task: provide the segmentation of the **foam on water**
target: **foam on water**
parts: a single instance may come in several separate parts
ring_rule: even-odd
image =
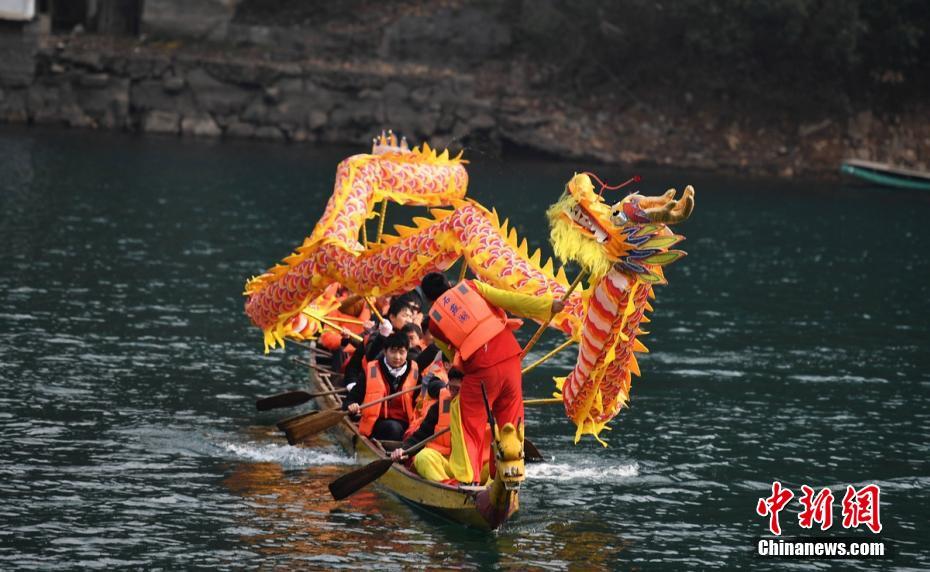
[[[548,463],[530,464],[526,465],[528,479],[565,482],[574,481],[597,483],[615,482],[619,478],[633,477],[639,475],[639,467],[637,463],[628,463],[616,465],[595,465],[588,463]]]
[[[296,468],[325,465],[346,465],[355,463],[355,459],[346,455],[330,452],[316,448],[311,449],[270,443],[243,443],[224,442],[216,444],[226,455],[236,459],[257,462],[273,462],[288,468]]]

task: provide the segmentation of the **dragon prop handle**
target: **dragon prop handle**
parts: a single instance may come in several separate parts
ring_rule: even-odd
[[[341,284],[362,295],[392,294],[413,289],[428,272],[447,270],[462,256],[477,278],[494,286],[532,295],[562,296],[569,287],[563,268],[556,272],[551,259],[542,265],[540,251],[530,254],[526,243],[494,212],[465,197],[468,179],[463,160],[432,150],[426,145],[411,151],[383,134],[370,154],[352,156],[339,165],[333,194],[313,232],[296,251],[262,275],[246,282],[246,314],[264,331],[265,351],[283,344],[286,337],[295,335],[296,318],[309,307],[331,298],[333,284]],[[577,426],[576,441],[584,434],[598,435],[628,401],[631,375],[640,373],[633,353],[647,350],[637,339],[655,285],[666,283],[662,267],[685,255],[681,251],[668,249],[683,238],[672,233],[668,225],[687,219],[694,205],[693,189],[689,186],[677,201],[673,189],[655,199],[634,194],[611,206],[595,193],[589,176],[582,174],[571,178],[561,199],[547,210],[554,252],[563,261],[573,260],[591,273],[589,288],[572,294],[551,324],[580,342],[577,364],[567,377],[555,379],[568,415]],[[396,226],[397,236],[382,236],[380,243],[365,246],[358,241],[358,234],[380,200],[385,199],[401,204],[432,207],[428,217],[414,217],[412,226]]]

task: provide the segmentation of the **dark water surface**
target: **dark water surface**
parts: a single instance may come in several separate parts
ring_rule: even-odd
[[[590,569],[847,568],[851,562],[765,561],[755,559],[753,539],[766,532],[766,521],[754,512],[776,478],[799,494],[801,484],[833,487],[837,523],[845,485],[880,484],[883,533],[894,557],[861,568],[929,569],[930,511],[930,261],[930,194],[813,183],[730,179],[692,173],[644,172],[646,193],[693,182],[698,191],[694,218],[680,227],[689,255],[667,271],[671,284],[660,289],[632,404],[614,423],[607,450],[592,441],[571,445],[572,428],[558,407],[528,409],[528,434],[552,462],[530,466],[519,518],[495,534],[467,531],[415,511],[373,487],[340,504],[331,500],[325,486],[354,461],[325,440],[310,448],[289,448],[271,425],[288,412],[255,413],[254,397],[302,386],[306,374],[290,363],[291,352],[262,355],[261,336],[242,313],[244,280],[284,257],[311,231],[329,194],[338,160],[358,149],[294,147],[271,144],[223,143],[3,128],[0,139],[0,569],[107,568],[417,568]],[[510,218],[535,247],[546,244],[543,209],[557,197],[568,178],[586,165],[496,160],[471,152],[471,195]],[[549,395],[552,375],[566,372],[574,357],[567,352],[525,380],[527,396]],[[781,516],[786,535],[801,535],[796,499]],[[875,539],[864,529],[849,534],[836,523],[829,535]],[[603,167],[597,171],[614,182],[631,173]],[[537,357],[560,341],[551,335],[535,348]]]

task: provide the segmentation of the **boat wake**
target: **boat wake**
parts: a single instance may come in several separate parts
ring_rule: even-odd
[[[532,480],[565,482],[572,481],[581,481],[594,483],[603,482],[614,482],[620,478],[634,477],[639,475],[639,467],[637,463],[628,463],[616,465],[601,465],[590,462],[586,463],[562,463],[546,462],[548,463],[530,464],[526,466],[528,480]]]
[[[221,442],[216,445],[223,453],[223,454],[236,460],[243,460],[253,462],[269,462],[278,464],[286,468],[299,468],[311,466],[332,465],[348,465],[356,463],[355,458],[332,451],[322,450],[318,448],[306,448],[270,443],[245,443]]]

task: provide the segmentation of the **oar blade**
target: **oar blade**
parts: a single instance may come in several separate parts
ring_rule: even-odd
[[[530,463],[537,463],[546,462],[545,458],[531,441],[527,439],[524,439],[524,461]]]
[[[393,463],[390,459],[382,459],[371,463],[361,468],[346,474],[338,478],[329,484],[329,489],[333,497],[337,500],[342,500],[350,496],[367,485],[379,478],[390,469]]]
[[[291,407],[305,403],[312,399],[312,395],[306,391],[296,390],[275,395],[257,400],[256,407],[258,411],[265,411],[273,409]]]
[[[282,421],[277,424],[278,428],[285,433],[289,444],[295,445],[312,436],[338,424],[345,416],[344,412],[337,410],[325,410],[327,411],[313,412],[295,417]]]

